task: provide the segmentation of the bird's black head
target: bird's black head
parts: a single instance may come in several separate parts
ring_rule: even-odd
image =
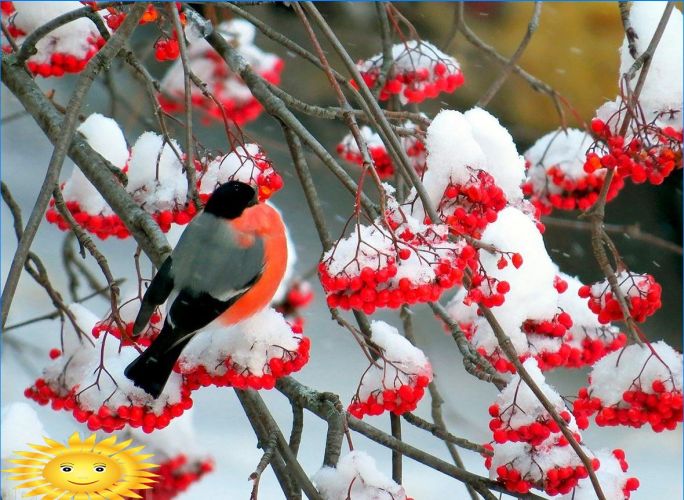
[[[216,188],[205,205],[204,211],[218,217],[229,219],[234,219],[240,216],[246,208],[256,205],[258,201],[256,192],[254,188],[247,184],[239,181],[229,181]]]

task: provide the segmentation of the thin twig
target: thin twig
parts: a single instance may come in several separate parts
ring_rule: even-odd
[[[190,67],[188,58],[187,45],[183,28],[175,3],[168,3],[167,7],[172,18],[177,37],[184,76],[185,121],[186,143],[185,174],[186,173],[188,188],[188,199],[198,207],[202,206],[197,189],[196,180],[196,171],[194,161],[193,127],[192,120],[193,111],[191,90],[190,73]]]
[[[603,227],[606,233],[619,234],[631,240],[640,241],[647,243],[655,247],[659,247],[682,256],[683,252],[682,245],[676,243],[665,239],[642,230],[640,223],[626,224],[612,224],[604,223]],[[554,217],[543,217],[542,222],[548,227],[555,227],[571,229],[582,231],[590,231],[592,227],[592,223],[579,220],[573,220]]]
[[[476,105],[485,108],[498,92],[510,75],[518,61],[527,47],[534,33],[538,27],[542,4],[541,0],[535,0],[532,17],[528,24],[525,34],[517,49],[506,64],[502,69],[499,75],[483,95],[481,96]]]

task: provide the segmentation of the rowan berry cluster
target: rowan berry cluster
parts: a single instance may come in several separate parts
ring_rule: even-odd
[[[370,141],[366,140],[368,147],[368,151],[376,171],[381,180],[391,178],[394,174],[395,169],[391,159],[384,145],[377,134],[372,133],[369,128],[364,126],[362,130],[366,129],[373,139],[377,137],[377,141]],[[363,166],[363,157],[352,135],[348,134],[336,147],[337,153],[348,162],[361,166]]]
[[[192,71],[200,75],[206,85],[204,90],[193,86],[191,94],[192,107],[204,111],[203,121],[208,124],[216,121],[223,123],[229,120],[240,126],[255,119],[261,114],[263,109],[240,77],[231,71],[221,56],[205,40],[200,40],[188,46],[188,62]],[[251,67],[261,78],[275,85],[279,84],[284,64],[283,60],[273,54],[262,51],[253,44],[256,29],[251,24],[242,20],[236,19],[216,26],[216,32],[222,35],[228,43],[235,46]],[[163,110],[169,113],[180,113],[185,109],[183,65],[178,58],[161,81],[162,94],[157,97]]]
[[[120,239],[124,239],[130,236],[130,232],[121,220],[116,214],[91,214],[82,210],[78,202],[73,200],[65,201],[65,205],[67,209],[71,214],[76,222],[87,231],[104,240],[112,236],[114,236]],[[48,222],[55,225],[62,231],[66,231],[70,230],[69,224],[59,211],[55,207],[55,200],[51,199],[45,217]]]
[[[154,46],[156,59],[161,62],[174,60],[178,58],[180,54],[180,49],[178,41],[174,34],[174,38],[163,38],[157,41]]]
[[[438,211],[453,233],[461,235],[468,235],[479,239],[487,225],[497,220],[497,212],[501,211],[507,204],[507,200],[501,188],[497,186],[493,177],[489,174],[481,170],[477,171],[470,169],[470,177],[468,181],[462,184],[448,183],[438,207]]]
[[[638,322],[643,322],[649,316],[653,315],[661,306],[661,296],[662,288],[650,274],[638,274],[624,270],[617,275],[618,285],[627,300],[627,304],[631,317]],[[589,298],[588,306],[598,317],[598,321],[603,324],[613,321],[619,321],[624,319],[618,300],[611,289],[607,279],[591,286],[587,285],[580,288],[578,293],[581,298]]]
[[[527,493],[531,487],[542,489],[551,495],[565,494],[571,491],[581,479],[588,477],[588,472],[570,446],[568,441],[561,432],[559,425],[539,402],[529,387],[517,375],[499,395],[496,403],[490,406],[489,413],[492,418],[489,427],[493,432],[494,444],[489,445],[494,454],[486,459],[487,466],[496,473],[497,478],[512,492]],[[553,405],[576,441],[581,442],[581,436],[571,413],[567,411],[560,396],[545,382],[542,374],[534,360],[524,361],[525,367],[537,384]],[[593,469],[598,469],[599,462],[595,457],[592,462]]]
[[[591,146],[592,138],[586,131],[575,129],[553,131],[542,137],[525,153],[526,165],[526,179],[522,187],[523,192],[540,211],[542,216],[550,214],[554,208],[562,210],[587,210],[596,202],[603,185],[607,170],[603,168],[590,173],[585,171],[586,151]],[[615,176],[612,181],[607,193],[607,201],[612,200],[625,185],[622,176]]]
[[[441,52],[430,43],[419,41],[411,41],[396,45],[392,48],[393,65],[379,93],[380,101],[388,100],[393,95],[399,96],[403,101],[411,103],[420,103],[427,99],[434,99],[441,93],[452,93],[464,83],[464,77],[457,60]],[[359,62],[357,66],[366,85],[371,88],[376,87],[379,81],[383,64],[382,54],[375,56],[368,60]],[[358,89],[356,82],[351,81],[352,85]]]
[[[161,412],[156,413],[146,404],[136,404],[131,401],[128,405],[121,405],[117,407],[111,407],[107,401],[96,410],[91,410],[83,407],[77,392],[77,387],[64,391],[53,388],[50,382],[43,378],[38,378],[33,385],[24,391],[25,396],[43,406],[50,404],[52,409],[57,411],[62,410],[71,412],[77,421],[86,424],[89,430],[94,431],[101,430],[109,433],[123,429],[127,425],[136,428],[141,428],[144,432],[149,433],[166,427],[172,419],[182,415],[184,411],[192,407],[193,403],[188,390],[183,389],[179,403],[165,405]]]
[[[448,241],[445,227],[429,225],[418,228],[407,223],[398,224],[390,222],[393,233],[377,226],[363,228],[354,232],[346,239],[341,241],[324,256],[324,260],[319,265],[319,274],[330,307],[361,310],[369,314],[382,307],[397,308],[404,304],[411,304],[438,300],[442,293],[462,281],[463,270],[468,266],[476,267],[475,250],[465,243],[455,244]],[[356,242],[361,242],[362,249],[357,248]]]
[[[150,489],[142,490],[139,493],[143,500],[170,500],[175,497],[180,493],[187,490],[189,486],[198,481],[206,474],[214,470],[214,463],[212,459],[195,460],[191,461],[185,454],[179,454],[160,463],[154,472],[157,476],[155,481]]]
[[[676,169],[682,168],[682,131],[669,127],[660,128],[653,124],[639,125],[632,131],[632,135],[626,137],[614,132],[610,124],[598,118],[593,118],[591,125],[592,130],[600,142],[595,146],[594,151],[588,153],[584,168],[587,173],[592,173],[601,168],[616,169],[616,174],[624,178],[630,177],[633,183],[639,184],[647,181],[652,184],[659,185]]]
[[[205,159],[206,167],[200,167],[198,186],[199,195],[203,202],[206,202],[212,192],[221,184],[234,180],[238,180],[251,185],[257,189],[259,201],[265,201],[282,188],[284,184],[282,177],[274,168],[271,161],[260,148],[257,144],[250,143],[237,147],[228,154],[211,159]]]
[[[182,363],[176,366],[176,371],[182,374],[184,388],[191,391],[212,385],[219,387],[232,387],[240,389],[268,390],[274,388],[277,379],[288,375],[301,369],[309,361],[310,341],[308,337],[297,335],[299,342],[296,351],[283,350],[281,357],[271,357],[263,367],[260,373],[252,372],[241,363],[235,361],[229,357],[225,359],[222,364],[226,368],[217,372],[213,366],[209,368],[201,364],[186,368]]]
[[[623,425],[638,428],[648,423],[654,431],[673,430],[682,419],[681,355],[661,341],[649,346],[630,345],[621,351],[610,354],[596,363],[589,378],[589,386],[580,388],[573,411],[581,428],[588,427],[588,417],[596,414],[595,423],[600,426],[612,426]]]
[[[352,403],[348,406],[348,412],[356,418],[363,418],[364,415],[376,416],[381,414],[386,411],[398,415],[415,410],[419,401],[422,399],[425,389],[429,383],[430,377],[423,375],[410,378],[410,383],[397,386],[374,390],[365,400],[361,401],[358,394],[352,399]]]

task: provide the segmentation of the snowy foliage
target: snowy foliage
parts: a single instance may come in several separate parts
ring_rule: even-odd
[[[403,487],[397,484],[379,471],[373,458],[363,451],[354,450],[340,458],[336,467],[324,467],[315,474],[312,479],[325,500],[345,500],[351,498],[355,500],[406,500],[406,494]]]

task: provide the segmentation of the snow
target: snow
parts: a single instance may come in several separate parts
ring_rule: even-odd
[[[129,157],[129,153],[125,138],[121,129],[116,121],[97,113],[93,113],[76,129],[83,135],[90,146],[105,159],[118,169],[123,169]],[[62,190],[64,199],[68,201],[77,201],[81,210],[91,214],[100,214],[109,215],[113,212],[102,196],[89,181],[78,167],[74,166],[71,176],[65,183]]]
[[[682,93],[683,53],[682,53],[684,29],[682,25],[682,13],[675,7],[670,16],[665,30],[653,56],[640,96],[640,104],[645,113],[648,122],[652,121],[659,112],[677,111],[678,115],[672,120],[677,129],[681,129]],[[635,41],[638,56],[649,46],[666,6],[668,2],[632,2],[629,19],[638,37]],[[620,75],[626,74],[635,61],[629,52],[626,36],[620,50],[621,56]],[[631,83],[632,89],[636,85],[641,71],[639,69]]]
[[[520,186],[525,176],[524,159],[518,153],[509,132],[488,112],[479,108],[474,108],[464,113],[453,110],[442,110],[432,121],[427,130],[426,146],[427,150],[427,170],[424,175],[423,182],[428,195],[434,206],[438,206],[450,181],[454,184],[466,184],[477,170],[485,171],[491,175],[502,190],[510,204],[522,199],[522,192]]]
[[[432,369],[429,361],[423,352],[412,344],[398,332],[396,328],[382,321],[372,321],[371,326],[372,335],[371,340],[382,349],[382,357],[378,361],[380,366],[372,365],[362,378],[359,394],[360,400],[365,401],[374,391],[382,391],[386,389],[397,389],[402,385],[415,385],[415,377],[423,375],[432,380]],[[377,400],[382,401],[381,396]]]
[[[323,467],[311,478],[325,500],[345,500],[349,499],[358,500],[403,500],[407,498],[403,487],[397,484],[379,471],[373,458],[365,452],[358,450],[354,450],[340,458],[336,467]]]
[[[273,169],[258,145],[253,143],[249,143],[242,146],[238,146],[228,154],[214,158],[208,163],[207,168],[200,181],[199,194],[211,194],[216,187],[231,180],[236,180],[256,186],[256,180],[260,173],[267,175],[273,172]],[[268,164],[267,168],[263,167]]]
[[[499,213],[496,221],[488,225],[482,235],[481,242],[492,245],[500,251],[519,253],[523,259],[522,265],[517,269],[510,263],[503,269],[498,269],[497,264],[501,254],[491,254],[483,249],[479,251],[480,262],[487,276],[510,283],[510,291],[506,294],[504,303],[496,308],[496,316],[503,329],[512,338],[517,349],[525,345],[524,337],[519,328],[526,319],[538,320],[551,318],[556,314],[558,295],[552,283],[556,274],[554,265],[546,251],[542,237],[533,221],[518,209],[511,207],[507,207]],[[448,307],[454,319],[460,323],[469,322],[467,318],[472,318],[474,313],[465,311],[476,306],[463,306],[462,302],[466,295],[462,291],[453,298]],[[486,326],[484,321],[478,321],[477,346],[484,344],[488,352],[496,342],[490,329]]]
[[[29,451],[29,444],[42,444],[42,437],[48,437],[42,423],[39,419],[35,411],[29,404],[22,402],[14,402],[2,408],[1,421],[1,449],[0,456],[3,462],[13,457],[15,451]]]
[[[682,354],[677,352],[662,340],[650,344],[658,357],[655,356],[648,346],[630,345],[623,349],[607,355],[596,363],[591,371],[589,392],[592,396],[600,399],[604,407],[615,405],[621,402],[625,391],[639,389],[644,392],[650,394],[654,393],[652,385],[655,380],[662,381],[666,391],[682,392]],[[634,383],[638,384],[635,388]]]
[[[187,180],[183,171],[184,166],[174,150],[181,154],[181,149],[175,140],[171,139],[171,144],[165,143],[163,137],[153,132],[145,132],[137,140],[131,150],[131,155],[129,163],[127,191],[132,194],[134,200],[149,212],[171,210],[182,204],[186,204],[187,188]]]
[[[37,53],[29,59],[38,63],[49,63],[52,53],[59,53],[70,54],[79,59],[84,58],[93,45],[88,40],[94,37],[99,37],[99,33],[95,25],[87,18],[83,17],[70,22],[50,32],[36,44]],[[14,19],[14,24],[28,35],[39,27],[58,16],[84,7],[82,3],[76,1],[54,2],[27,2],[19,1],[13,3],[17,13]]]
[[[219,328],[212,326],[196,334],[182,353],[179,362],[182,371],[191,371],[200,366],[204,366],[210,374],[223,375],[228,371],[224,361],[230,357],[231,364],[239,374],[246,370],[258,376],[268,373],[268,361],[273,358],[283,358],[285,351],[296,352],[302,336],[295,335],[281,313],[271,308],[267,308],[234,326]]]

